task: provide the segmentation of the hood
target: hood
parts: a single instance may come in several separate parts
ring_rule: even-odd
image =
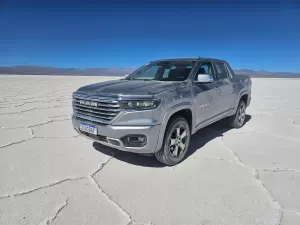
[[[114,96],[123,95],[155,95],[166,90],[175,88],[174,87],[176,82],[150,81],[126,80],[114,80],[110,81],[107,81],[93,84],[84,86],[78,89],[77,92],[84,93],[89,93]]]

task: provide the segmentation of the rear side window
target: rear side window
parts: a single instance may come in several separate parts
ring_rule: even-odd
[[[227,64],[225,64],[225,65],[227,69],[227,71],[229,75],[229,77],[233,78],[234,77],[234,73],[231,67]]]
[[[228,78],[228,74],[224,63],[216,62],[214,63],[217,73],[218,80],[219,79],[223,79]]]

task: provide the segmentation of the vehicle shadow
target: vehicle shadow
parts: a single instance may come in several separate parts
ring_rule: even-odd
[[[131,164],[139,166],[148,167],[164,167],[165,165],[157,161],[156,158],[150,155],[150,156],[141,155],[134,153],[122,151],[106,146],[96,142],[94,142],[93,145],[94,149],[102,153],[107,155],[112,156],[116,159]]]
[[[116,159],[131,164],[144,167],[164,167],[167,166],[157,161],[155,157],[151,157],[137,154],[129,152],[125,152],[108,147],[94,141],[93,145],[94,149],[102,153],[107,155],[112,156]],[[202,147],[207,143],[218,137],[222,137],[221,136],[232,128],[228,127],[226,119],[224,119],[219,121],[196,132],[191,138],[190,146],[188,152],[187,158],[194,154],[197,150],[201,150]],[[251,120],[251,115],[246,115],[245,124]]]
[[[222,137],[225,133],[232,129],[228,125],[228,121],[225,119],[223,119],[210,125],[198,131],[192,136],[188,153],[186,159],[198,150],[202,151],[201,150],[202,147],[207,143],[218,137]],[[247,114],[245,118],[245,124],[251,120],[251,115]]]

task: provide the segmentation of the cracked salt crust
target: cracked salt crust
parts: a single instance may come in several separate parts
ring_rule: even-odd
[[[32,137],[31,134],[30,130],[27,128],[23,128],[11,129],[11,130],[0,128],[0,148],[2,148],[13,144],[20,143],[31,138]]]
[[[281,169],[288,168],[298,170],[300,170],[299,155],[299,150],[300,142],[298,141],[287,139],[283,137],[274,137],[267,134],[261,133],[246,133],[246,134],[235,136],[237,135],[229,135],[223,137],[224,142],[239,155],[240,159],[246,164],[253,168],[258,169]],[[279,125],[276,129],[282,129]]]
[[[275,172],[271,171],[263,171],[259,172],[262,181],[265,185],[270,191],[273,196],[279,201],[280,201],[284,208],[289,210],[294,211],[300,214],[300,175],[299,171],[280,170]]]
[[[118,208],[107,199],[105,195],[99,192],[98,188],[87,179],[82,179],[80,180],[68,181],[27,194],[22,196],[3,199],[0,200],[0,207],[4,215],[0,217],[0,224],[16,224],[20,225],[31,224],[45,224],[45,221],[51,221],[51,224],[59,224],[63,225],[68,224],[101,224],[108,225],[113,224],[120,225],[124,225],[128,224],[127,216],[122,214]],[[15,215],[12,218],[11,215]]]
[[[286,210],[283,213],[283,217],[281,223],[281,225],[299,225],[300,223],[300,213]]]
[[[34,127],[33,130],[35,138],[36,137],[71,137],[78,136],[78,133],[73,129],[72,125],[72,121],[69,119],[62,121],[53,121],[50,123],[43,125]]]
[[[0,108],[0,115],[15,114],[21,114],[26,112],[33,111],[39,109],[57,108],[62,106],[60,103],[56,102],[49,102],[47,103],[43,102],[39,102],[37,103],[33,103],[25,104],[21,106],[14,107],[8,108]]]
[[[150,223],[146,222],[146,223],[138,221],[133,221],[128,224],[129,225],[153,225],[155,224],[148,222]]]
[[[51,121],[48,117],[42,114],[31,114],[31,112],[27,112],[20,115],[2,115],[0,118],[0,127],[7,128],[21,128],[33,126],[39,124],[47,123],[47,122]]]
[[[127,212],[115,201],[106,193],[104,192],[100,186],[95,180],[92,176],[90,176],[88,177],[91,182],[91,183],[95,184],[95,185],[101,194],[105,196],[109,202],[110,201],[116,208],[118,208],[122,214],[124,214],[125,217],[127,217],[128,222],[126,223],[130,223],[132,220],[130,214]]]
[[[300,107],[296,90],[300,88],[300,81],[292,79],[253,79],[252,102],[248,111],[253,117],[241,130],[226,130],[216,127],[198,132],[198,136],[192,144],[193,154],[176,167],[154,168],[136,165],[135,163],[154,159],[131,155],[125,158],[126,162],[122,162],[122,157],[103,154],[94,149],[91,142],[80,137],[72,137],[72,127],[68,123],[72,113],[71,100],[72,92],[82,85],[98,82],[100,77],[62,77],[40,76],[0,76],[0,115],[0,133],[0,137],[6,136],[5,140],[0,138],[0,180],[6,182],[0,182],[0,224],[39,224],[43,223],[62,224],[126,224],[130,225],[161,224],[265,224],[292,225],[299,223],[298,189],[299,167],[297,161],[299,157],[298,149],[300,141],[299,124]],[[209,137],[215,131],[215,138]],[[109,80],[113,78],[108,77],[100,79]]]
[[[97,170],[98,166],[107,161],[111,157],[109,156],[100,154],[93,149],[92,145],[89,145],[77,138],[51,139],[45,139],[35,138],[19,144],[6,147],[1,149],[0,154],[0,180],[5,182],[0,182],[0,196],[4,196],[11,195],[15,193],[23,192],[63,180],[71,178],[72,179],[86,176]],[[14,161],[7,160],[8,158]]]
[[[50,117],[52,121],[56,121],[69,120],[73,117],[72,116],[70,113],[70,115],[66,115],[56,116]]]
[[[279,207],[266,194],[259,183],[257,182],[250,169],[243,167],[236,163],[228,163],[224,161],[210,159],[212,160],[187,160],[175,170],[164,168],[159,169],[133,166],[127,163],[122,163],[116,160],[112,160],[105,168],[94,176],[96,181],[101,184],[101,188],[123,207],[131,216],[133,220],[144,221],[150,221],[155,224],[201,224],[204,220],[209,220],[211,224],[253,224],[253,218],[260,224],[277,223],[279,215]],[[141,182],[142,177],[149,177]],[[110,178],[118,176],[118,180]],[[117,175],[122,172],[122,176]],[[242,215],[237,218],[236,215]]]
[[[64,201],[66,202],[61,203],[63,204],[57,207],[57,208],[52,215],[48,217],[41,223],[39,224],[41,225],[45,225],[52,224],[55,219],[57,219],[57,218],[59,214],[68,204],[68,202],[69,198],[68,198]]]

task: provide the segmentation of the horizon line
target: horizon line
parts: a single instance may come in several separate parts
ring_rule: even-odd
[[[136,69],[140,67],[87,67],[83,68],[69,67],[60,67],[48,65],[42,65],[26,64],[24,65],[20,65],[8,66],[0,65],[0,68],[8,68],[27,67],[42,67],[47,68],[66,69],[87,70],[85,69]],[[285,73],[300,74],[300,70],[299,72],[281,71],[271,71],[263,69],[258,70],[243,68],[233,68],[233,70],[248,70],[254,72],[260,72],[279,73]]]

